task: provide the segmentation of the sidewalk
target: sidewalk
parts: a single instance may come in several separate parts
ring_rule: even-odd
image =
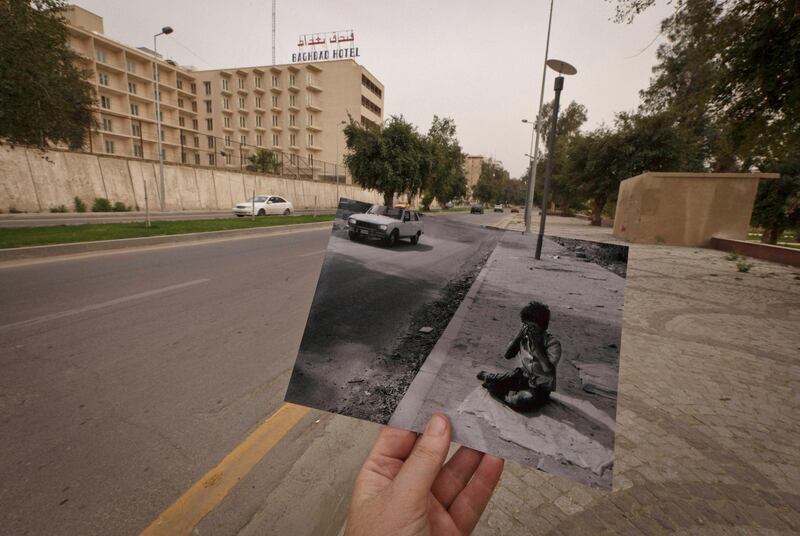
[[[739,273],[723,252],[703,249],[633,245],[629,252],[619,382],[613,493],[608,493],[509,462],[500,484],[475,534],[484,535],[517,534],[796,534],[800,529],[800,426],[798,422],[800,379],[800,331],[800,270],[752,259],[750,273]],[[548,234],[617,243],[608,228],[597,228],[573,218],[548,217]],[[518,217],[508,229],[522,229]]]

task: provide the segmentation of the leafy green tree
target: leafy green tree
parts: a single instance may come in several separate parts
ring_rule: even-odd
[[[272,174],[279,175],[281,172],[282,164],[275,152],[265,149],[258,149],[256,152],[248,156],[248,162],[246,169],[249,171]]]
[[[564,210],[580,206],[583,201],[577,197],[574,189],[567,179],[564,172],[568,158],[570,146],[579,134],[581,126],[585,123],[587,116],[587,111],[585,106],[572,101],[567,106],[560,109],[556,129],[557,134],[549,201]],[[552,115],[552,102],[548,102],[543,107],[539,120],[541,136],[544,140],[545,148],[538,163],[536,191],[539,194],[535,197],[541,201],[549,150],[549,138]]]
[[[384,125],[376,128],[363,126],[351,120],[344,130],[348,152],[344,159],[356,184],[369,189],[373,189],[383,194],[385,206],[392,206],[395,195],[406,194],[413,197],[421,191],[427,170],[428,162],[424,140],[415,127],[401,116],[392,116]]]
[[[763,228],[762,243],[776,244],[783,232],[788,230],[795,231],[800,242],[800,158],[796,157],[790,160],[764,166],[768,171],[777,172],[782,174],[781,178],[776,180],[764,180],[760,182],[752,216],[752,225]]]
[[[466,195],[466,178],[463,167],[464,155],[456,137],[456,127],[454,121],[450,118],[440,118],[435,115],[431,126],[425,140],[427,147],[427,175],[424,186],[427,197],[434,198],[443,206],[450,200]]]
[[[91,108],[94,98],[92,87],[87,81],[87,72],[81,69],[79,56],[67,44],[68,31],[61,13],[66,4],[63,0],[0,0],[0,19],[2,23],[0,34],[0,139],[11,144],[29,144],[43,148],[50,144],[64,144],[74,149],[82,147],[93,122]]]
[[[509,174],[497,161],[482,161],[481,166],[481,172],[473,193],[474,197],[483,203],[501,203],[506,202],[505,196],[507,192],[506,189],[506,182],[510,180]]]

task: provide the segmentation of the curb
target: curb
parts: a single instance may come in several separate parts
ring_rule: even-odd
[[[32,259],[101,251],[143,247],[171,243],[188,243],[227,238],[269,235],[288,230],[307,231],[329,229],[334,221],[327,221],[318,223],[292,224],[265,227],[168,235],[75,243],[0,249],[0,262],[16,260]]]

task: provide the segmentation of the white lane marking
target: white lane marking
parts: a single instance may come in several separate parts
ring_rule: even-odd
[[[298,255],[298,257],[302,257],[318,255],[327,251],[327,249],[321,249],[323,250],[319,250],[303,254]]]
[[[41,316],[26,320],[4,325],[0,325],[0,330],[3,330],[30,326],[79,314],[96,310],[103,308],[144,298],[162,293],[180,289],[209,281],[209,279],[200,279],[160,288],[99,303]]]

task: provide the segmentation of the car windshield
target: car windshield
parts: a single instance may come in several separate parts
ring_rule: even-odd
[[[395,219],[401,219],[401,217],[403,210],[399,208],[394,207],[388,208],[384,206],[380,205],[373,205],[367,212],[367,214],[383,215]]]
[[[251,198],[247,199],[247,203],[251,203],[255,201],[257,203],[261,203],[265,202],[268,198],[268,196],[256,196],[255,198]]]

